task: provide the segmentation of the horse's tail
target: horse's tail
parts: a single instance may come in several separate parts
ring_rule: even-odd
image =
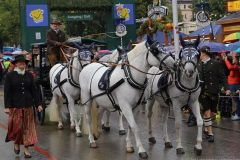
[[[91,115],[92,119],[91,126],[92,133],[96,135],[97,134],[98,120],[98,113],[97,104],[95,100],[92,101],[91,111]],[[82,130],[84,134],[89,134],[87,126],[86,117],[85,108],[83,105],[82,111],[83,117]],[[82,103],[83,103],[83,99],[81,98]]]
[[[152,125],[150,126],[154,127],[156,125],[159,118],[159,102],[156,100],[155,99],[152,109],[152,114],[153,112],[151,119],[151,123]],[[147,120],[147,128],[149,128],[149,124]],[[147,119],[147,114],[145,114],[146,116]]]
[[[49,105],[50,109],[50,116],[49,114],[50,121],[58,122],[59,120],[59,112],[57,108],[57,104],[55,98],[57,97],[53,97]]]
[[[63,98],[59,96],[58,97],[58,101],[56,104],[56,102],[55,98],[57,97],[53,97],[49,106],[50,106],[50,121],[57,122],[58,122],[60,117],[59,112],[60,111],[62,111],[63,101]],[[61,112],[63,118],[67,119],[67,117],[62,113],[64,112]],[[57,108],[57,103],[58,103],[59,110]]]

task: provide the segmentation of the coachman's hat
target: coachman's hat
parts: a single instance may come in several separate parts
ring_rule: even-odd
[[[52,21],[51,24],[56,24],[61,25],[61,22],[58,20],[56,19]]]
[[[27,61],[25,54],[23,54],[15,56],[15,58],[13,62],[11,63],[14,64],[18,61],[25,61],[26,65],[29,61],[28,59]]]

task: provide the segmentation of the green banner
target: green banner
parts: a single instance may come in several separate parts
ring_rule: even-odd
[[[65,15],[64,16],[66,21],[73,21],[88,20],[93,20],[93,14],[91,13],[65,13]]]

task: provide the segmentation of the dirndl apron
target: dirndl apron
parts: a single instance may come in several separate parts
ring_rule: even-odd
[[[34,108],[32,107],[28,107],[30,108],[10,108],[10,112],[8,120],[8,131],[5,142],[14,141],[14,144],[20,144],[26,146],[31,146],[38,142],[38,139],[36,129],[36,121],[34,115]]]

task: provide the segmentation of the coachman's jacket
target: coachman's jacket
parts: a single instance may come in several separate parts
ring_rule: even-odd
[[[56,42],[65,42],[66,40],[65,33],[63,31],[59,30],[57,34],[53,29],[49,29],[51,30],[47,30],[46,34],[47,44],[47,54],[56,53],[60,53],[60,47],[58,46],[56,46]]]
[[[19,74],[15,71],[13,71],[8,73],[7,72],[4,87],[4,95],[5,93],[4,100],[5,108],[25,108],[33,106],[37,107],[42,104],[41,103],[38,92],[37,91],[36,86],[34,82],[34,79],[31,73],[27,71],[26,70],[24,75]]]
[[[206,72],[206,80],[204,83],[205,85],[202,85],[202,87],[201,91],[203,91],[206,89],[204,88],[203,88],[206,84],[207,90],[210,94],[217,94],[221,91],[220,90],[219,84],[223,84],[221,85],[224,86],[224,90],[229,90],[229,86],[224,71],[221,66],[220,62],[219,62],[215,60],[210,59],[207,63]],[[203,62],[200,61],[197,66],[198,72],[199,72],[200,80],[203,81]]]

